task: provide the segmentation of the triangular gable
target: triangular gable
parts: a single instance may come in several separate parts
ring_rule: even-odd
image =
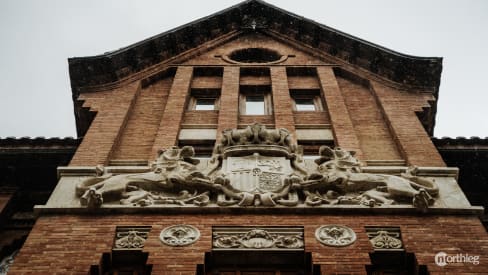
[[[118,50],[98,56],[75,58],[69,58],[69,64],[72,89],[75,98],[82,88],[107,84],[121,80],[135,73],[139,72],[207,42],[237,31],[260,31],[279,34],[293,41],[298,41],[338,59],[376,74],[382,77],[406,86],[423,88],[432,91],[436,96],[440,80],[442,58],[415,57],[398,53],[347,34],[281,9],[260,0],[249,0],[216,13]]]

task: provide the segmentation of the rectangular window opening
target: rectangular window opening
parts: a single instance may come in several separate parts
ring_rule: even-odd
[[[294,110],[299,112],[304,111],[323,111],[323,107],[322,102],[320,95],[320,90],[312,89],[290,89],[290,95],[294,101]]]
[[[191,89],[191,96],[188,103],[188,110],[193,111],[205,111],[218,110],[219,105],[220,89]]]
[[[265,99],[263,95],[256,95],[254,96],[246,96],[245,114],[248,115],[265,115]]]
[[[195,106],[195,110],[199,111],[202,110],[215,110],[215,103],[216,99],[214,98],[197,98],[196,101]]]

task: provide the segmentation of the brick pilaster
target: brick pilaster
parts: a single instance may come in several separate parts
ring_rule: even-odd
[[[273,109],[275,125],[275,129],[281,128],[285,128],[291,132],[291,133],[295,133],[294,116],[293,117],[292,99],[290,96],[287,79],[286,68],[281,66],[277,67],[271,67],[270,71],[272,87],[272,93]]]
[[[158,150],[176,145],[181,124],[185,110],[185,106],[189,92],[193,71],[193,67],[178,67],[169,94],[166,106],[163,113],[162,117],[154,142],[151,152],[152,158],[155,158]]]
[[[360,142],[356,134],[348,111],[334,73],[332,67],[317,67],[317,72],[319,80],[326,102],[334,134],[336,145],[348,150],[356,151],[356,157],[361,160],[363,155],[360,145]]]
[[[108,164],[109,159],[111,154],[118,142],[121,134],[132,111],[136,98],[140,91],[140,83],[136,82],[119,89],[116,89],[108,93],[104,99],[98,112],[89,129],[85,135],[82,142],[78,148],[69,165],[74,166]]]
[[[435,146],[432,142],[428,134],[415,114],[415,108],[420,109],[418,101],[419,95],[402,92],[384,86],[375,82],[372,82],[373,87],[372,91],[376,98],[380,108],[384,115],[386,123],[388,123],[391,132],[403,157],[407,162],[408,165],[444,167],[446,166]]]
[[[220,99],[220,105],[218,119],[217,136],[217,140],[220,140],[222,131],[229,128],[237,128],[238,124],[238,113],[239,108],[238,104],[239,96],[239,79],[240,71],[239,67],[228,67],[224,67],[222,87]]]

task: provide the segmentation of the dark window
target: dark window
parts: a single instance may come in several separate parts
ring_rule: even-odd
[[[188,105],[188,110],[198,111],[213,110],[218,110],[219,101],[220,93],[220,89],[191,89],[191,96]]]
[[[233,52],[229,55],[229,59],[239,62],[244,63],[264,63],[276,61],[280,60],[281,56],[279,53],[273,50],[262,48],[247,48],[243,49],[240,49]]]
[[[196,98],[195,106],[194,109],[198,111],[199,110],[215,110],[215,103],[216,99],[214,98]]]
[[[152,265],[147,265],[146,262],[149,254],[138,250],[124,250],[120,251],[116,250],[113,250],[112,253],[104,253],[101,260],[99,265],[91,266],[89,274],[92,275],[103,275],[107,274],[128,275],[147,275],[151,274]]]
[[[299,252],[269,252],[247,251],[228,251],[226,252],[211,252],[205,254],[205,266],[201,265],[197,265],[197,275],[313,275],[320,274],[320,265],[312,265],[311,253]]]
[[[312,89],[308,90],[302,89],[295,90],[290,90],[290,95],[294,101],[294,111],[323,111],[323,107],[322,102],[320,95],[320,90]]]

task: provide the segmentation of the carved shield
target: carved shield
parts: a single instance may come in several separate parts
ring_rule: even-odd
[[[228,157],[226,160],[226,173],[230,180],[230,184],[237,190],[257,194],[271,192],[279,192],[284,186],[284,179],[293,172],[289,160],[284,157],[275,157],[263,156],[257,153],[252,155],[243,157]]]

